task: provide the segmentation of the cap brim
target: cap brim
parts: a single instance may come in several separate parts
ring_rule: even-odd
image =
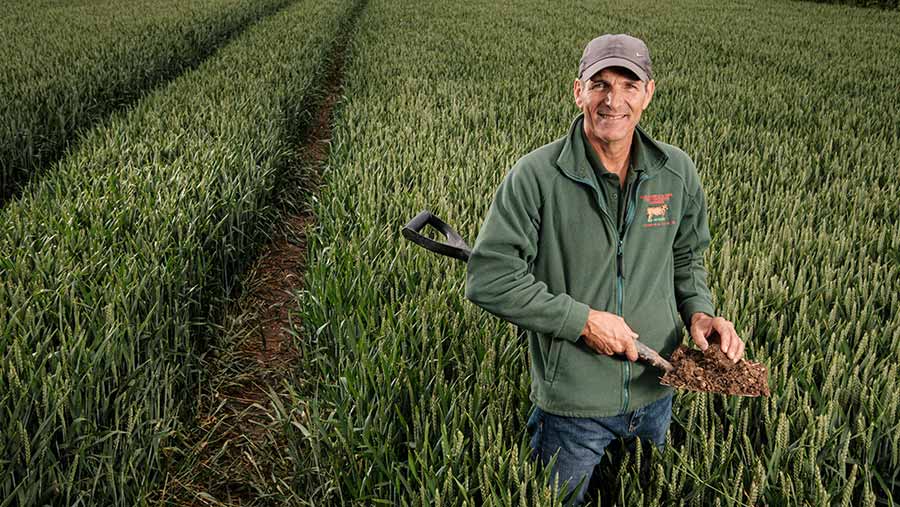
[[[641,81],[649,81],[647,73],[639,66],[633,62],[623,58],[613,57],[600,60],[596,62],[587,68],[582,73],[580,77],[582,80],[587,79],[604,69],[610,67],[623,67],[629,69],[638,76]]]

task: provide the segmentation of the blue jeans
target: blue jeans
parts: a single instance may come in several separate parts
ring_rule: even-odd
[[[608,444],[619,437],[628,441],[638,437],[653,442],[661,452],[664,447],[671,418],[673,394],[669,394],[657,401],[628,413],[622,415],[598,418],[567,417],[550,414],[535,406],[527,424],[527,428],[531,436],[532,459],[539,459],[542,465],[547,465],[558,450],[557,462],[551,472],[560,488],[560,494],[564,495],[578,488],[572,499],[574,505],[580,505],[584,502],[586,490],[595,466],[600,463]],[[568,480],[568,491],[562,491],[562,485]]]

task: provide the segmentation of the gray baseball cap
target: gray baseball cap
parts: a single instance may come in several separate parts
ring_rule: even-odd
[[[646,44],[640,39],[624,34],[606,34],[591,40],[585,48],[579,66],[579,78],[583,80],[587,79],[605,68],[616,66],[627,68],[633,72],[643,81],[648,81],[652,78],[650,54]]]

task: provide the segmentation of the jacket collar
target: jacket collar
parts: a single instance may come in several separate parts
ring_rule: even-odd
[[[572,123],[564,140],[564,144],[556,162],[559,169],[572,179],[593,183],[595,179],[590,163],[586,156],[584,143],[582,138],[583,120],[583,114],[579,114]],[[632,166],[637,172],[645,171],[648,176],[652,176],[664,166],[668,158],[662,148],[647,134],[637,125],[632,145]]]

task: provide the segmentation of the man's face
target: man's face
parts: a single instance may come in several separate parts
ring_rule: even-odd
[[[573,91],[576,104],[584,114],[584,128],[589,141],[607,144],[630,139],[643,111],[649,105],[656,85],[653,80],[646,82],[641,81],[631,72],[621,67],[607,67],[584,82],[576,78]]]

